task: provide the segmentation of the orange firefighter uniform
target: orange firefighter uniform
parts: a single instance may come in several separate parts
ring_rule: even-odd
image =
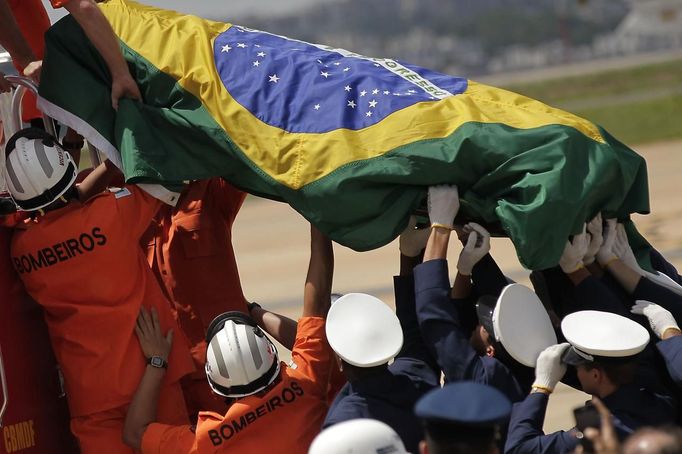
[[[230,453],[234,452],[283,454],[306,453],[315,436],[320,432],[321,425],[328,408],[327,403],[328,380],[330,368],[335,365],[333,354],[326,341],[324,319],[317,317],[304,317],[298,322],[297,336],[292,355],[292,367],[281,364],[281,371],[274,384],[262,392],[235,401],[224,415],[211,412],[201,412],[195,428],[188,426],[173,426],[157,423],[149,425],[143,436],[141,453],[146,454]]]
[[[231,231],[234,220],[246,196],[220,177],[190,183],[184,190],[176,207],[162,206],[140,242],[147,250],[147,259],[163,290],[170,301],[179,325],[189,340],[197,371],[182,382],[190,415],[195,415],[201,410],[225,412],[226,403],[212,393],[203,372],[206,358],[206,328],[217,315],[231,310],[247,312],[246,300],[241,287],[237,265],[231,240]]]
[[[177,327],[167,301],[146,262],[138,241],[161,203],[135,186],[127,186],[115,192],[105,192],[92,198],[84,204],[75,201],[62,208],[16,226],[11,246],[12,261],[29,294],[43,307],[54,351],[63,371],[72,420],[72,430],[79,440],[83,453],[131,453],[120,440],[126,410],[147,365],[134,332],[137,317],[142,304],[156,307],[163,330]],[[162,393],[159,417],[171,421],[188,420],[178,380],[194,370],[186,339],[180,335],[175,337],[169,360],[170,364]]]

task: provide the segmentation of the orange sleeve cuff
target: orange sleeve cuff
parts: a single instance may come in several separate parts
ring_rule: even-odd
[[[143,435],[140,452],[143,454],[156,454],[189,453],[195,439],[195,435],[190,426],[174,426],[156,423],[149,425]]]

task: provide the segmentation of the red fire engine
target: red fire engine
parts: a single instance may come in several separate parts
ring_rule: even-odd
[[[52,351],[41,308],[27,295],[11,264],[9,248],[12,231],[10,227],[4,226],[0,217],[0,433],[0,454],[19,453],[62,453],[67,454],[78,453],[77,445],[69,430],[69,415],[59,369]],[[17,88],[11,95],[0,95],[0,148],[3,152],[0,170],[4,167],[4,142],[9,135],[17,130],[21,124],[20,110],[21,98],[27,89],[35,90],[35,86],[28,80],[14,76],[7,76]],[[0,180],[0,194],[4,189],[4,181]]]

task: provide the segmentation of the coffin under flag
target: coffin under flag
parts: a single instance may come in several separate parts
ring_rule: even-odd
[[[74,20],[67,16],[48,31],[39,105],[49,115],[78,130],[122,167],[129,183],[159,183],[172,190],[185,181],[221,175],[247,192],[286,202],[335,241],[357,250],[367,250],[387,244],[406,226],[409,215],[424,201],[428,186],[447,183],[459,185],[462,218],[496,226],[513,240],[522,263],[533,270],[556,265],[568,236],[581,230],[582,224],[600,211],[621,217],[649,210],[645,161],[641,157],[589,121],[518,94],[389,59],[370,58],[347,51],[309,43],[229,24],[215,22],[122,0],[110,0],[99,5],[118,36],[125,57],[141,90],[143,102],[122,100],[118,112],[110,107],[110,76],[104,62]]]

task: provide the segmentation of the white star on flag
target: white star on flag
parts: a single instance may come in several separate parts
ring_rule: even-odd
[[[379,93],[379,90],[378,89],[374,89],[373,91],[372,89],[372,94],[376,94],[375,95]]]
[[[243,43],[239,43],[238,42],[237,47],[242,48],[246,48],[247,46],[247,45]]]
[[[348,85],[344,87],[344,89],[346,92],[350,92],[351,91],[351,87]]]
[[[316,104],[314,107],[315,110],[319,110],[321,106],[319,105],[321,104]]]
[[[347,106],[352,107],[350,108],[355,108],[356,106],[356,104],[353,100],[349,100]]]
[[[409,92],[408,93],[412,94],[416,93],[416,91],[412,89],[411,89],[407,91]]]
[[[336,66],[340,66],[341,63],[339,62],[335,62],[334,65]]]
[[[349,67],[345,67],[343,70],[343,72],[351,71],[350,70],[350,68]]]
[[[275,74],[269,76],[269,82],[272,82],[277,83],[280,78]]]
[[[262,52],[258,52],[257,55],[259,57],[265,57],[266,55],[266,53],[261,51]]]
[[[373,108],[376,107],[377,103],[377,101],[375,100],[373,100],[369,102],[369,107]]]
[[[259,61],[254,61],[253,64],[254,67],[258,67],[260,63]]]
[[[319,74],[323,77],[328,78],[330,75],[330,73],[323,71]]]
[[[390,93],[390,91],[386,90],[384,91],[383,92],[384,95],[389,95]]]
[[[372,113],[373,112],[370,111],[366,112],[366,116],[369,117],[373,116],[372,115]]]
[[[367,91],[364,90],[360,92],[360,96],[363,97],[367,94]]]
[[[221,52],[227,53],[233,48],[228,45],[230,44],[226,44],[226,45],[222,47]]]

